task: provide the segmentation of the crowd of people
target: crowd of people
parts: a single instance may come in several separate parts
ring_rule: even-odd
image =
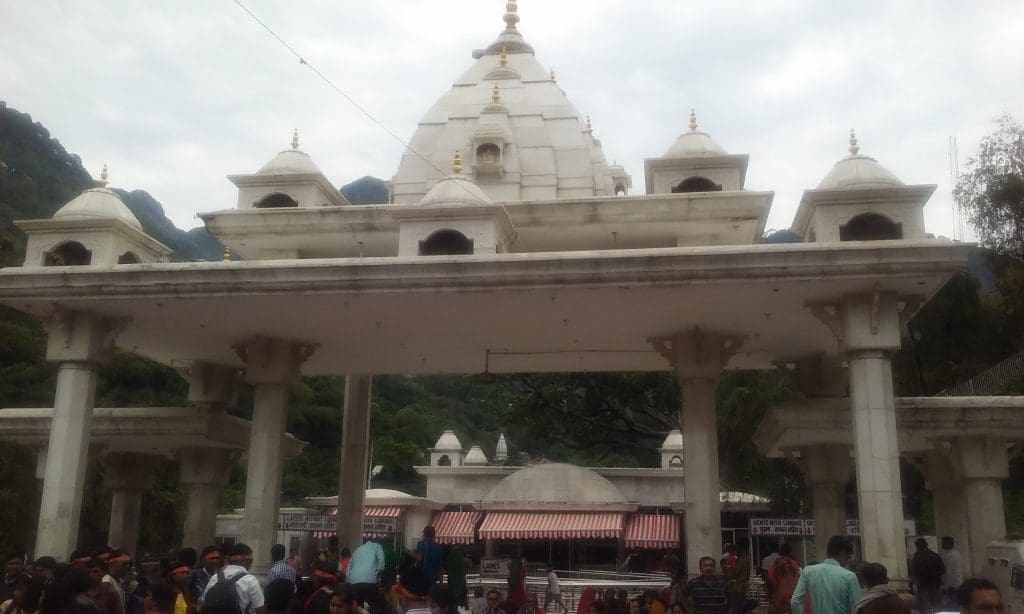
[[[94,552],[76,551],[64,563],[45,556],[30,562],[21,553],[5,558],[5,573],[0,589],[0,614],[461,614],[568,614],[557,573],[549,564],[543,597],[527,590],[525,565],[513,558],[504,591],[476,586],[472,601],[467,593],[465,558],[457,548],[447,552],[434,541],[433,527],[426,528],[414,551],[400,554],[369,539],[352,551],[339,547],[337,537],[305,568],[294,551],[286,558],[283,544],[271,548],[271,565],[264,578],[252,573],[253,551],[241,542],[225,548],[210,545],[199,552],[187,547],[174,556],[140,571],[127,551],[109,548]],[[959,557],[950,538],[943,539],[943,555],[930,550],[926,541],[920,539],[909,566],[917,589],[911,599],[888,584],[888,569],[877,563],[862,563],[849,570],[852,547],[847,539],[837,536],[829,541],[825,561],[801,568],[787,543],[772,548],[757,568],[765,582],[770,614],[936,614],[947,611],[974,614],[1005,611],[1001,594],[988,580],[959,578]],[[661,591],[647,590],[631,596],[624,590],[586,588],[581,593],[576,614],[744,614],[760,607],[748,594],[752,568],[748,541],[726,546],[722,560],[704,557],[699,562],[699,576],[687,578],[680,564],[670,585]]]
[[[889,584],[888,570],[879,563],[862,562],[849,569],[853,549],[846,537],[834,536],[828,542],[825,561],[802,568],[794,557],[790,544],[774,545],[758,567],[764,582],[769,614],[942,614],[946,613],[983,614],[1005,611],[1005,604],[998,588],[988,580],[977,578],[962,580],[960,573],[960,555],[955,550],[952,538],[943,538],[943,554],[930,550],[926,540],[919,538],[916,542],[917,549],[909,562],[914,594],[902,593]],[[748,542],[742,541],[733,546],[727,545],[721,562],[705,556],[699,562],[700,575],[689,579],[681,572],[673,582],[670,591],[670,614],[741,614],[757,610],[759,603],[748,597],[751,565]]]

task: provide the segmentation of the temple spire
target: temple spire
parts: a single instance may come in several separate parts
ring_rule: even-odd
[[[462,164],[461,155],[459,151],[455,151],[453,157],[452,170],[455,175],[460,175],[462,171]]]
[[[299,145],[299,141],[298,132],[296,128],[293,132],[292,140],[291,143],[291,147],[294,149],[298,149]]]
[[[698,127],[694,108],[691,110],[689,122],[689,128],[690,132],[696,132]]]
[[[507,30],[516,30],[516,25],[520,20],[520,18],[517,11],[518,9],[516,0],[509,0],[506,4],[506,11],[502,19],[505,21]]]
[[[95,182],[99,187],[103,187],[107,186],[108,182],[108,169],[107,164],[104,164],[102,168],[100,176],[100,180]]]
[[[851,127],[849,139],[849,152],[853,155],[857,155],[859,151],[858,141],[854,131]]]

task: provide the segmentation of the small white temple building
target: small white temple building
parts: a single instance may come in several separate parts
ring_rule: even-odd
[[[302,375],[346,375],[336,529],[343,543],[358,542],[363,530],[372,375],[671,370],[681,387],[682,480],[670,468],[632,469],[633,475],[544,465],[515,470],[480,465],[480,454],[437,449],[437,463],[419,469],[429,480],[427,498],[483,511],[482,538],[498,539],[510,526],[493,519],[533,495],[536,507],[569,505],[555,485],[585,484],[587,500],[625,518],[658,497],[658,509],[679,500],[687,567],[695,574],[700,556],[720,557],[721,516],[715,390],[723,369],[789,369],[799,381],[806,403],[828,427],[811,432],[785,411],[758,437],[764,453],[799,458],[817,484],[815,522],[821,535],[842,531],[835,492],[855,471],[863,556],[885,565],[897,581],[907,578],[899,456],[909,451],[935,470],[929,486],[947,493],[946,526],[960,526],[974,565],[988,541],[1005,536],[1000,481],[1007,476],[1008,445],[1021,439],[1019,403],[1010,399],[1004,428],[937,429],[961,415],[962,407],[936,405],[910,410],[894,396],[890,356],[900,348],[902,327],[965,263],[971,246],[929,235],[922,210],[936,186],[907,183],[836,134],[836,160],[821,160],[822,182],[806,190],[790,229],[803,241],[784,245],[761,242],[774,193],[746,189],[748,158],[719,144],[691,116],[661,119],[682,129],[649,146],[643,195],[632,195],[630,177],[605,159],[600,140],[519,31],[516,1],[508,1],[503,29],[423,116],[393,177],[390,203],[350,206],[294,138],[290,146],[254,173],[229,176],[239,189],[237,201],[198,215],[239,261],[164,263],[166,248],[150,238],[112,191],[92,188],[48,219],[17,222],[29,237],[24,265],[0,270],[0,303],[39,317],[48,330],[47,358],[59,365],[54,405],[28,418],[22,409],[0,409],[0,436],[14,438],[25,420],[50,420],[37,444],[43,483],[36,553],[65,557],[76,546],[87,457],[108,452],[97,440],[106,410],[94,408],[97,368],[114,346],[181,369],[190,384],[189,408],[164,408],[152,417],[181,411],[172,431],[190,428],[190,412],[204,414],[211,429],[168,451],[124,439],[123,467],[146,467],[145,456],[172,454],[195,465],[186,523],[189,546],[213,541],[215,512],[210,506],[230,455],[245,450],[247,478],[241,537],[254,548],[257,566],[267,564],[277,530],[282,460],[296,451],[285,431],[290,386]],[[218,428],[241,376],[255,389],[252,424]],[[111,520],[111,533],[129,542],[140,500],[132,493]],[[913,431],[926,427],[937,435],[921,444]],[[224,442],[222,429],[243,440]]]

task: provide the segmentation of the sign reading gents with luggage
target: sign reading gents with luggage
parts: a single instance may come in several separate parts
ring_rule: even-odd
[[[283,530],[304,531],[335,531],[337,527],[337,516],[325,514],[280,514],[279,519],[279,528]],[[364,516],[362,530],[364,535],[379,536],[396,534],[398,530],[398,518]]]

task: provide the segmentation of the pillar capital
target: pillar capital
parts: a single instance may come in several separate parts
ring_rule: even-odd
[[[851,448],[845,445],[825,444],[800,447],[800,466],[808,485],[813,486],[817,484],[840,484],[845,485],[850,479],[852,469]]]
[[[205,447],[179,448],[174,453],[179,462],[179,483],[184,486],[209,486],[222,487],[226,485],[230,478],[231,469],[239,456],[239,451],[221,448]]]
[[[217,407],[233,407],[237,401],[237,393],[241,372],[237,367],[222,365],[200,361],[195,361],[190,365],[179,370],[182,376],[189,383],[188,400],[189,405]]]
[[[70,310],[55,304],[53,311],[43,321],[48,334],[46,354],[47,360],[55,362],[68,362],[99,363],[108,359],[113,349],[116,338],[130,322],[130,318],[103,316],[84,311]]]
[[[990,436],[981,435],[975,436],[956,437],[952,442],[952,450],[956,457],[965,480],[1002,480],[1009,477],[1009,456],[1006,442],[999,438]]]
[[[901,329],[906,320],[923,303],[920,296],[899,297],[896,292],[884,290],[877,285],[871,291],[847,294],[833,299],[818,301],[808,301],[805,305],[819,320],[829,328],[838,341],[840,352],[847,354],[866,352],[877,352],[890,353],[901,348]]]
[[[319,344],[259,336],[255,336],[232,346],[236,353],[246,363],[245,376],[247,382],[254,385],[263,384],[282,384],[289,385],[299,380],[301,366],[318,348]]]
[[[676,372],[679,378],[698,379],[718,379],[722,370],[745,340],[747,336],[727,334],[716,331],[695,327],[667,336],[648,339],[651,344],[669,363]]]
[[[104,486],[111,491],[136,491],[141,492],[151,489],[155,471],[164,458],[156,455],[127,452],[108,452],[101,457],[100,462],[104,469]]]

